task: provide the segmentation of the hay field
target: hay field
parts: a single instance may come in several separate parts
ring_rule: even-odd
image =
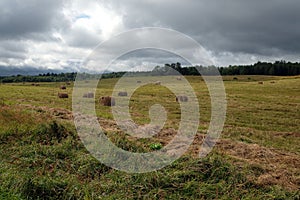
[[[141,198],[152,199],[300,199],[300,77],[238,76],[223,76],[227,98],[227,112],[225,126],[221,137],[214,149],[208,157],[200,160],[197,156],[201,142],[207,131],[211,115],[210,110],[211,106],[208,90],[203,80],[193,76],[187,78],[198,98],[200,111],[200,122],[197,134],[192,145],[183,157],[161,170],[144,174],[129,174],[112,169],[100,163],[89,154],[78,137],[72,119],[72,84],[62,91],[69,94],[69,98],[61,99],[57,96],[63,83],[39,83],[39,86],[33,86],[29,83],[1,84],[0,90],[0,199],[137,199]],[[175,100],[176,96],[167,88],[157,84],[148,84],[137,89],[130,99],[129,110],[133,120],[140,125],[150,123],[149,108],[154,104],[161,104],[167,112],[167,118],[163,130],[152,138],[137,139],[122,132],[113,119],[110,107],[99,104],[99,97],[110,96],[118,79],[103,79],[99,83],[95,96],[97,114],[99,122],[112,142],[125,150],[135,152],[147,152],[155,150],[154,146],[167,144],[176,133],[180,120],[180,105]],[[180,88],[181,81],[172,76],[174,87]],[[149,83],[157,81],[155,77],[146,77]]]

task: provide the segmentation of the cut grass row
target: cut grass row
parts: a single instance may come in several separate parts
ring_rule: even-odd
[[[255,171],[249,171],[245,168],[240,170],[231,164],[226,156],[215,152],[205,159],[196,159],[186,155],[167,167],[159,171],[145,174],[128,174],[107,167],[89,155],[70,127],[54,122],[49,124],[42,124],[27,132],[20,132],[16,135],[7,135],[1,138],[1,162],[0,166],[1,198],[30,199],[135,199],[139,198],[152,199],[175,199],[179,198],[186,199],[214,199],[218,198],[227,199],[290,199],[299,197],[298,191],[290,192],[276,186],[260,186],[246,178],[253,173],[259,173]],[[128,146],[124,149],[137,148],[134,146]],[[115,141],[120,141],[115,134]],[[124,143],[118,145],[124,148]]]

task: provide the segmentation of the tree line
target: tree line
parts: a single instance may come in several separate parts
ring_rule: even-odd
[[[28,82],[64,82],[75,81],[77,74],[77,72],[73,72],[71,73],[48,73],[36,75],[20,75],[6,76],[0,77],[0,83],[7,83]],[[112,72],[110,73],[101,74],[101,77],[102,78],[116,78],[121,77],[127,72]],[[100,76],[99,74],[95,74],[83,73],[79,77],[83,80],[94,79],[98,79]]]
[[[180,74],[185,75],[199,75],[200,70],[202,74],[209,75],[214,75],[215,70],[218,69],[221,75],[260,75],[283,76],[289,76],[300,75],[300,63],[296,62],[295,63],[283,61],[277,61],[273,63],[267,62],[258,62],[252,65],[237,65],[225,67],[220,67],[208,66],[210,67],[198,66],[182,67],[181,63],[177,62],[177,63],[166,64],[163,66],[156,66],[152,71],[136,72],[113,72],[101,74],[101,78],[116,78],[124,76],[122,75],[131,76],[146,76],[169,75],[176,75]],[[35,76],[23,75],[10,76],[0,77],[0,82],[4,83],[23,82],[57,82],[74,81],[77,75],[76,71],[71,73],[50,73],[40,74]],[[100,74],[91,74],[85,73],[80,76],[83,79],[92,79],[99,78]]]
[[[60,82],[71,81],[75,80],[76,74],[78,74],[74,72],[72,73],[58,73],[60,74],[54,73],[50,73],[35,75],[36,76],[30,75],[22,75],[10,76],[0,77],[0,82],[5,83],[24,82]]]
[[[157,75],[161,74],[170,75],[175,75],[174,69],[183,75],[199,75],[199,71],[206,75],[214,75],[217,67],[221,75],[259,75],[282,76],[289,76],[300,75],[300,63],[296,62],[295,63],[283,61],[277,61],[273,63],[267,62],[258,62],[252,65],[237,65],[225,67],[218,67],[210,66],[208,67],[200,66],[182,67],[180,63],[165,64],[163,67],[158,66],[153,69],[152,74]]]
[[[290,76],[299,75],[300,73],[300,63],[296,62],[295,63],[283,61],[277,61],[273,63],[267,62],[258,62],[253,65],[235,66],[224,67],[220,67],[219,70],[222,75],[262,75],[283,76]]]

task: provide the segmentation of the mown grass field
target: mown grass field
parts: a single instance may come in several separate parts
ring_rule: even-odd
[[[130,174],[112,169],[100,163],[88,153],[78,137],[72,119],[72,99],[58,99],[57,94],[62,83],[40,83],[40,86],[33,86],[29,83],[1,84],[0,90],[0,199],[190,199],[300,199],[300,77],[234,76],[223,77],[227,96],[227,112],[225,125],[221,138],[209,156],[203,159],[197,157],[202,139],[205,135],[210,121],[210,97],[205,83],[198,77],[186,77],[198,97],[200,110],[200,124],[193,144],[185,155],[171,165],[155,172],[140,174]],[[110,107],[101,106],[98,102],[99,97],[110,95],[118,79],[102,79],[99,84],[96,94],[96,111],[101,125],[110,139],[118,146],[128,151],[137,152],[149,152],[154,144],[166,145],[172,137],[180,122],[180,107],[171,91],[164,87],[152,84],[145,85],[136,90],[130,100],[130,112],[134,121],[140,125],[150,123],[148,114],[150,106],[157,103],[163,105],[168,114],[164,129],[156,136],[150,139],[136,139],[120,131],[114,122]],[[72,96],[72,84],[65,92]],[[174,79],[174,85],[182,83]],[[155,77],[150,77],[149,81],[155,81]],[[264,84],[257,83],[262,80]]]

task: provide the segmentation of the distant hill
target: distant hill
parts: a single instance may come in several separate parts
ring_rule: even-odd
[[[14,67],[0,66],[0,76],[5,76],[22,75],[37,75],[47,73],[57,73],[68,72],[65,70],[53,70],[41,68],[31,67],[32,66]]]

